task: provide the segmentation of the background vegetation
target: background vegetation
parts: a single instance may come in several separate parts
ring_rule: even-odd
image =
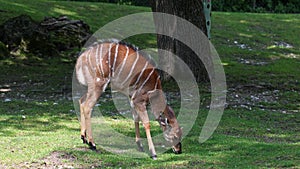
[[[222,0],[213,0],[212,3],[212,9],[216,11],[237,12],[256,12],[260,13],[264,12],[277,13],[299,13],[300,11],[300,6],[299,1],[295,0],[234,0],[230,1]]]
[[[231,1],[225,0],[212,0],[212,7],[213,11],[237,12],[253,12],[264,13],[268,12],[273,13],[299,13],[300,11],[300,4],[298,0],[229,0]],[[73,1],[94,2],[102,2],[120,4],[132,5],[141,6],[149,6],[149,0],[70,0]],[[62,0],[65,1],[71,1],[69,0]]]
[[[212,42],[220,55],[226,74],[228,89],[227,100],[228,104],[217,130],[209,140],[202,144],[198,144],[198,138],[208,111],[209,101],[209,84],[200,84],[201,98],[201,107],[195,123],[188,136],[183,139],[183,155],[174,155],[169,151],[158,156],[158,160],[154,161],[149,158],[136,159],[123,157],[109,152],[99,147],[99,152],[90,151],[87,146],[82,144],[79,134],[79,123],[74,109],[71,95],[72,75],[76,57],[67,53],[63,53],[58,56],[47,58],[42,58],[34,55],[16,56],[7,56],[0,60],[0,156],[0,168],[41,168],[45,167],[82,168],[218,168],[300,168],[300,133],[300,43],[299,36],[300,14],[263,14],[220,12],[212,12]],[[0,0],[0,24],[13,17],[23,14],[28,14],[35,20],[39,21],[46,16],[55,16],[66,15],[73,19],[81,19],[90,25],[93,32],[114,19],[133,13],[151,11],[150,8],[91,2],[75,2],[39,0],[35,1],[21,0]],[[108,122],[119,132],[134,136],[132,121],[124,119],[116,110],[109,96],[104,94],[99,103],[99,107],[104,114]],[[171,83],[164,83],[164,88],[167,94],[170,105],[178,112],[179,106],[177,86]],[[155,35],[134,36],[127,41],[141,47],[156,46]],[[154,125],[153,136],[161,131]]]

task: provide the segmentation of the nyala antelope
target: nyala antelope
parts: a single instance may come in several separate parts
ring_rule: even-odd
[[[150,153],[152,158],[156,159],[157,155],[151,138],[149,118],[147,112],[146,106],[150,103],[151,109],[152,112],[159,123],[164,133],[164,137],[172,146],[174,153],[178,154],[182,152],[180,142],[182,134],[182,129],[179,125],[172,109],[166,103],[161,84],[160,77],[154,65],[147,59],[146,55],[133,46],[119,41],[103,41],[93,45],[83,52],[78,58],[76,66],[76,75],[79,83],[87,87],[87,93],[80,98],[79,102],[80,106],[81,124],[81,138],[84,143],[88,144],[91,149],[95,150],[96,146],[93,139],[91,124],[91,112],[102,92],[104,92],[109,82],[111,84],[111,88],[127,95],[129,98],[135,125],[136,142],[139,150],[143,151],[140,135],[139,122],[141,121],[145,129]]]

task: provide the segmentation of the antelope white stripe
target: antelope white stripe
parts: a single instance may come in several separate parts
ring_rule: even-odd
[[[146,79],[143,83],[138,90],[139,93],[140,91],[149,79],[155,70],[154,66],[152,70],[153,71],[151,71]]]
[[[137,79],[134,85],[132,86],[135,87],[136,86],[140,79],[143,73],[147,67],[148,66],[148,62],[147,60],[144,66]]]
[[[93,55],[90,54],[89,57],[89,62],[92,68],[94,74],[96,74],[95,71],[96,73],[96,68],[93,64],[91,60],[93,56]],[[94,53],[92,52],[91,52],[92,54]],[[93,49],[94,51],[94,48]]]
[[[86,59],[87,59],[87,62],[89,66],[89,69],[88,69],[90,72],[91,73],[94,73],[94,71],[92,72],[92,70],[94,70],[93,66],[92,65],[90,57],[91,59],[91,55],[93,48],[90,50],[89,51],[89,52]]]
[[[100,74],[101,72],[100,71],[99,64],[99,60],[98,56],[99,52],[98,53],[99,49],[99,45],[98,43],[96,50],[96,68]]]
[[[126,54],[121,66],[121,67],[118,73],[118,77],[119,77],[121,72],[122,72],[127,59],[129,53],[129,49],[127,45],[126,48]]]
[[[134,62],[128,75],[124,81],[123,81],[122,85],[124,85],[126,81],[129,81],[127,80],[131,77],[133,70],[134,69],[139,58],[139,53],[137,50],[136,54],[137,54],[135,62]]]
[[[85,60],[86,58],[86,63],[90,64],[89,63],[89,56],[91,52],[92,48],[91,49],[87,51],[85,57],[86,55]]]
[[[114,72],[116,60],[117,60],[118,53],[118,49],[119,45],[118,43],[115,49],[115,52],[114,61],[112,69],[112,76],[114,76],[114,73],[116,72]]]
[[[155,90],[157,89],[158,81],[160,78],[160,76],[158,76],[156,80],[155,87],[154,91]]]
[[[85,76],[84,77],[85,72],[84,74],[84,68],[87,66],[83,66],[83,59],[82,57],[78,58],[81,60],[78,61],[79,67],[78,65],[79,69],[77,70],[76,68],[76,74],[77,78],[80,83],[81,84],[86,85]]]
[[[100,65],[102,77],[104,77],[103,65],[102,64],[103,60],[102,56],[103,58],[103,53],[102,55],[103,51],[103,44],[100,44]]]
[[[109,85],[110,79],[106,79],[104,79],[108,81],[104,84],[104,85],[102,89],[103,93],[107,87],[108,83]]]
[[[112,45],[115,43],[110,43],[109,48],[109,49],[108,53],[109,51],[108,56],[108,61],[109,73],[109,77],[111,77],[111,51]]]

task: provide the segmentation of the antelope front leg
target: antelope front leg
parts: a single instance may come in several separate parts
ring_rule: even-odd
[[[150,130],[150,123],[148,122],[144,123],[143,123],[146,133],[148,143],[149,149],[149,150],[151,154],[152,159],[156,160],[157,158],[156,152],[154,146],[151,135]]]
[[[139,117],[141,120],[145,129],[148,143],[150,154],[151,152],[151,158],[155,160],[157,159],[157,157],[154,145],[152,139],[150,131],[150,126],[149,119],[146,108],[145,104],[140,104],[136,106],[136,110],[138,113]]]

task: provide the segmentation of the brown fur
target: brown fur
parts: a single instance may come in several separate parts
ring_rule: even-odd
[[[117,42],[104,42],[93,46],[81,54],[77,61],[76,68],[76,72],[77,78],[81,84],[87,86],[87,92],[80,100],[81,124],[81,136],[84,141],[88,143],[92,149],[96,148],[92,135],[91,122],[91,111],[100,96],[105,89],[106,85],[110,82],[113,89],[117,90],[129,96],[135,121],[136,142],[141,151],[142,147],[140,140],[139,121],[141,121],[146,131],[149,148],[152,158],[156,158],[156,154],[150,132],[150,125],[146,107],[146,106],[150,101],[152,111],[158,121],[161,125],[166,134],[166,139],[171,141],[176,152],[181,152],[181,147],[180,140],[182,132],[179,126],[174,113],[167,105],[163,94],[158,72],[156,71],[154,67],[141,53],[131,46]],[[162,115],[169,120],[169,125],[162,123],[160,114],[164,114]]]

